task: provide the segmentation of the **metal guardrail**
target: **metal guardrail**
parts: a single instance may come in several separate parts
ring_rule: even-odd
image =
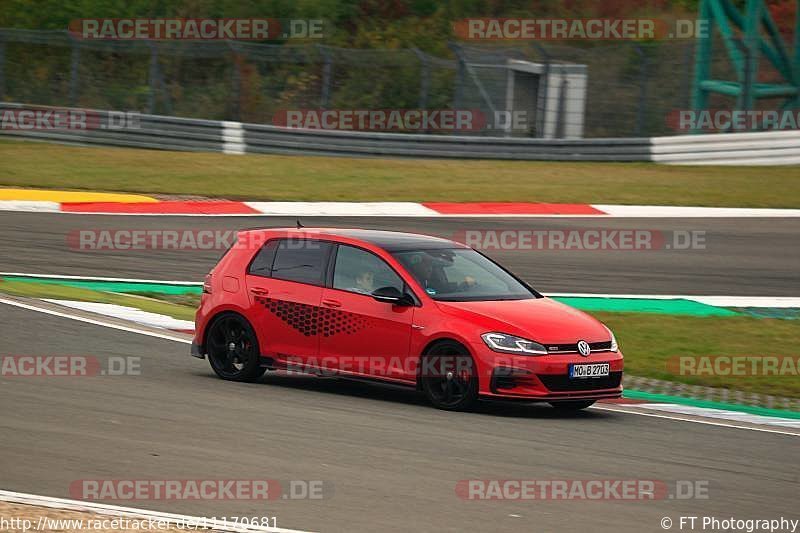
[[[195,119],[189,119],[151,115],[136,115],[137,123],[131,127],[116,127],[113,123],[115,112],[95,110],[75,109],[85,113],[87,117],[87,127],[72,129],[68,128],[58,129],[15,127],[7,120],[0,124],[0,134],[13,137],[85,145],[97,145],[172,150],[207,151],[223,151],[223,127],[221,122]],[[15,120],[20,111],[64,110],[66,108],[53,108],[13,103],[0,103],[0,112],[7,110],[16,111]]]
[[[800,164],[800,131],[795,130],[749,133],[689,135],[651,138],[651,159],[655,162],[669,164],[698,165],[789,165]]]
[[[147,115],[138,115],[136,127],[114,128],[112,122],[119,112],[109,111],[80,110],[92,117],[90,129],[16,129],[0,124],[0,134],[10,137],[84,145],[96,145],[184,151],[213,151],[227,153],[254,153],[341,156],[572,161],[650,161],[672,164],[739,164],[775,165],[800,163],[800,131],[790,131],[609,139],[549,140],[525,138],[483,137],[314,130],[304,130],[264,125]],[[51,108],[12,103],[0,103],[0,114],[6,110],[46,110]]]

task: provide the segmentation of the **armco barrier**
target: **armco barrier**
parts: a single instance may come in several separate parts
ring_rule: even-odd
[[[653,162],[672,164],[697,165],[790,165],[800,163],[800,131],[795,130],[748,133],[687,135],[651,138],[651,158]]]
[[[0,124],[0,134],[8,136],[73,144],[114,146],[171,150],[210,151],[222,151],[224,146],[222,122],[205,120],[177,118],[151,115],[136,115],[138,122],[135,126],[122,129],[116,129],[109,126],[109,111],[83,110],[90,116],[91,127],[84,129],[16,129]],[[52,108],[11,103],[0,103],[0,113],[9,110],[47,110]]]
[[[670,137],[562,140],[444,135],[431,135],[291,129],[276,126],[146,115],[139,115],[136,127],[115,130],[109,127],[109,112],[85,110],[99,118],[93,129],[65,130],[18,129],[0,127],[0,135],[73,144],[114,146],[187,151],[215,151],[233,154],[250,153],[375,157],[442,158],[571,161],[651,161],[669,164],[706,164],[775,165],[800,163],[800,132],[792,131],[674,136]],[[0,102],[0,110],[49,109],[38,106]]]

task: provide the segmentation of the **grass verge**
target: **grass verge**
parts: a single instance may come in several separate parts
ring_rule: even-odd
[[[800,166],[774,167],[695,167],[632,163],[519,162],[508,161],[380,159],[255,155],[233,156],[214,153],[189,153],[120,148],[76,147],[42,143],[2,140],[0,144],[0,185],[26,187],[180,195],[198,195],[232,199],[298,201],[513,201],[571,203],[673,205],[791,208],[800,207]]]
[[[697,385],[726,388],[751,392],[789,397],[800,398],[800,375],[764,376],[680,376],[668,370],[667,363],[670,358],[678,356],[791,356],[797,361],[800,356],[800,347],[796,342],[800,335],[800,321],[737,316],[733,317],[687,317],[638,313],[593,312],[592,314],[609,326],[615,333],[625,357],[625,372],[633,375]]]
[[[183,320],[194,320],[196,306],[182,305],[161,299],[157,300],[136,295],[128,295],[92,290],[61,285],[29,282],[5,281],[0,284],[0,293],[23,297],[57,299],[114,304],[136,308],[144,311],[162,314]]]

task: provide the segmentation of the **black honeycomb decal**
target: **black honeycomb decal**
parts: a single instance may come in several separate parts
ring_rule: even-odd
[[[353,334],[369,326],[369,320],[364,316],[334,309],[323,308],[310,305],[260,297],[255,300],[277,317],[294,329],[300,332],[305,336],[312,336],[322,334],[325,338],[338,334]]]

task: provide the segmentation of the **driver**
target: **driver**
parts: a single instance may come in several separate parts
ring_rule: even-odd
[[[447,281],[444,272],[435,268],[433,260],[430,255],[421,253],[413,257],[411,261],[410,269],[416,278],[426,291],[435,293],[443,290],[446,292],[466,291],[471,289],[477,285],[477,280],[473,277],[468,275],[461,281],[457,283]]]
[[[362,292],[367,294],[371,294],[375,290],[374,281],[374,273],[370,271],[363,271],[357,275],[355,279],[355,285],[354,290],[358,292]]]

